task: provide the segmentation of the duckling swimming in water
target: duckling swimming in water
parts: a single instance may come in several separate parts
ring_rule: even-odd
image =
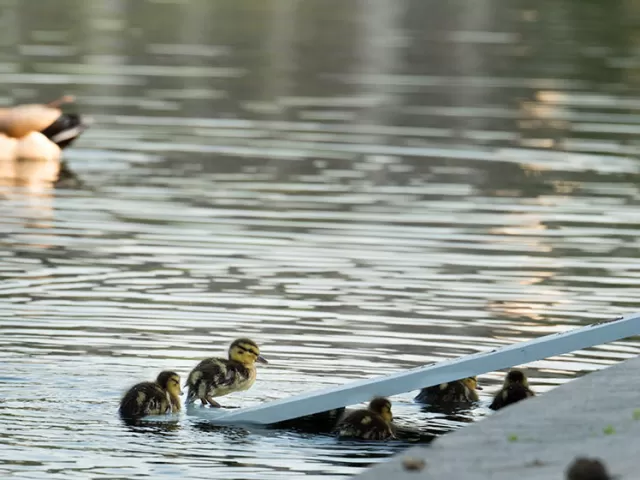
[[[269,362],[262,356],[256,343],[247,338],[241,338],[236,340],[229,346],[228,359],[220,358],[208,358],[201,361],[190,373],[187,380],[187,385],[189,389],[186,402],[188,404],[192,403],[199,398],[203,406],[208,404],[217,408],[222,406],[212,398],[226,395],[233,392],[247,390],[252,386],[256,378],[256,361],[265,364]]]
[[[477,377],[473,376],[451,382],[441,384],[423,388],[420,393],[413,399],[418,402],[433,404],[443,404],[466,403],[475,402],[479,400],[477,390],[483,390],[478,386]]]
[[[158,376],[155,382],[144,382],[137,384],[130,389],[123,397],[120,404],[119,411],[122,416],[126,418],[134,418],[149,415],[158,415],[178,412],[181,407],[180,399],[179,397],[182,393],[180,386],[180,378],[178,374],[172,371],[163,371]]]
[[[344,418],[337,427],[338,436],[342,438],[357,438],[367,440],[385,440],[395,438],[394,428],[392,424],[393,417],[391,409],[391,403],[388,399],[381,397],[375,397],[369,404],[367,409],[363,409],[355,410]]]
[[[494,410],[498,410],[509,405],[530,397],[535,396],[535,394],[529,387],[528,381],[525,374],[519,370],[511,370],[506,375],[503,386],[496,394],[492,403],[489,408]]]

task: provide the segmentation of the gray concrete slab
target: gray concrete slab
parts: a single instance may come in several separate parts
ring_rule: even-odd
[[[607,466],[609,473],[625,480],[640,479],[640,358],[635,358],[600,371],[589,374],[544,394],[503,409],[474,424],[436,439],[430,446],[412,448],[390,460],[358,475],[357,480],[415,480],[419,479],[476,480],[539,480],[565,479],[564,473],[569,463],[577,456],[589,456],[601,458]],[[422,459],[426,463],[422,470],[408,470],[402,465],[405,458]]]

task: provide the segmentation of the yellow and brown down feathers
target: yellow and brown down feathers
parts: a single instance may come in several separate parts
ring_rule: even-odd
[[[338,436],[342,438],[354,438],[366,440],[383,440],[395,438],[392,422],[393,417],[391,411],[391,402],[385,398],[379,397],[375,397],[370,403],[367,409],[362,409],[354,411],[341,421],[337,428]]]
[[[477,384],[477,378],[474,376],[450,382],[423,388],[414,400],[418,402],[439,405],[466,403],[474,402],[479,400],[477,390],[482,390]]]
[[[155,382],[144,382],[137,384],[127,391],[121,401],[119,411],[122,416],[128,418],[136,418],[151,415],[160,415],[179,411],[181,406],[179,397],[180,393],[180,379],[179,375],[171,371],[163,371],[158,376]]]
[[[247,390],[252,386],[256,378],[255,362],[268,363],[262,356],[256,343],[249,339],[242,338],[234,341],[229,348],[229,358],[208,358],[201,361],[190,373],[187,380],[188,394],[186,403],[193,403],[196,399],[200,399],[203,405],[208,404],[215,407],[221,406],[213,398],[226,395],[233,392]]]
[[[521,370],[511,370],[506,376],[503,386],[496,394],[492,403],[489,408],[494,410],[498,410],[512,404],[530,397],[535,396],[535,393],[530,389],[526,375]]]

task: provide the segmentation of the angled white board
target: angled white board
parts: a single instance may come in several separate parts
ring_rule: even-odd
[[[541,337],[528,341],[513,344],[486,352],[451,359],[396,373],[314,391],[246,408],[230,410],[193,407],[187,413],[210,419],[215,424],[248,424],[267,425],[333,409],[368,401],[375,396],[391,396],[430,386],[492,371],[511,367],[640,334],[640,313],[598,323],[560,333]]]

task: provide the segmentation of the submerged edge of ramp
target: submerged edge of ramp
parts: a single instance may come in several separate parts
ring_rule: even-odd
[[[216,409],[191,408],[189,412],[218,424],[252,424],[267,425],[333,409],[368,401],[375,396],[391,396],[454,380],[527,363],[549,357],[640,334],[640,312],[631,315],[533,339],[528,341],[511,344],[494,350],[451,359],[396,373],[314,391],[250,407],[232,411]]]

